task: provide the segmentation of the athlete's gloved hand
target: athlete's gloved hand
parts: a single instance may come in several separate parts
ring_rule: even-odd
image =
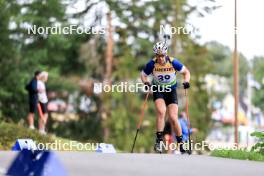
[[[184,89],[186,89],[190,88],[190,83],[188,82],[184,82],[183,85]]]
[[[144,85],[147,86],[147,89],[148,91],[151,87],[151,83],[149,82],[144,82]]]

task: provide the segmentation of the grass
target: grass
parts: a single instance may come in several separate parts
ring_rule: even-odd
[[[56,143],[61,146],[69,146],[73,144],[71,148],[68,147],[64,150],[71,151],[87,151],[91,152],[93,148],[89,144],[89,143],[82,143],[80,142],[58,137],[53,135],[43,135],[39,134],[37,130],[30,130],[22,126],[17,125],[12,123],[0,122],[0,150],[11,150],[12,147],[17,139],[24,139],[29,138],[36,142],[36,144],[43,143],[43,144],[52,143]],[[63,150],[63,149],[63,147],[59,147],[58,150]],[[89,147],[84,148],[85,144]]]
[[[215,150],[211,152],[211,156],[221,157],[228,158],[243,160],[249,160],[260,161],[264,161],[264,154],[262,154],[258,152],[242,150],[243,149],[237,150],[230,150],[222,149],[220,150]]]

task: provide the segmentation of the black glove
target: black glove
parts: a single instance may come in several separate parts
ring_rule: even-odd
[[[190,83],[188,82],[184,82],[183,85],[184,89],[186,89],[190,88]]]
[[[144,85],[147,86],[146,90],[147,88],[147,92],[151,87],[151,83],[149,82],[144,82]]]

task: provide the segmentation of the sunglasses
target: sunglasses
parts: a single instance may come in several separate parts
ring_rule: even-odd
[[[164,57],[165,55],[160,54],[156,54],[157,57]]]

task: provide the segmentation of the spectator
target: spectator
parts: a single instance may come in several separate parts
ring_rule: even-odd
[[[183,141],[184,142],[188,142],[188,137],[189,139],[188,134],[189,136],[188,129],[188,124],[187,117],[185,112],[181,112],[180,116],[179,117],[179,121],[182,129]],[[190,128],[190,132],[191,134],[194,133],[198,132],[198,129],[196,128]]]
[[[39,132],[42,134],[46,134],[46,133],[45,129],[48,117],[47,108],[48,98],[47,98],[45,82],[46,83],[48,79],[48,72],[42,71],[39,76],[39,80],[37,82],[38,96],[38,100],[41,108],[40,108],[43,114],[43,118],[42,116],[39,120]]]
[[[41,71],[35,71],[34,76],[29,83],[25,87],[28,92],[29,98],[29,113],[27,118],[28,120],[29,128],[31,129],[35,129],[34,124],[34,114],[36,111],[38,102],[38,98],[37,81],[39,80]]]

